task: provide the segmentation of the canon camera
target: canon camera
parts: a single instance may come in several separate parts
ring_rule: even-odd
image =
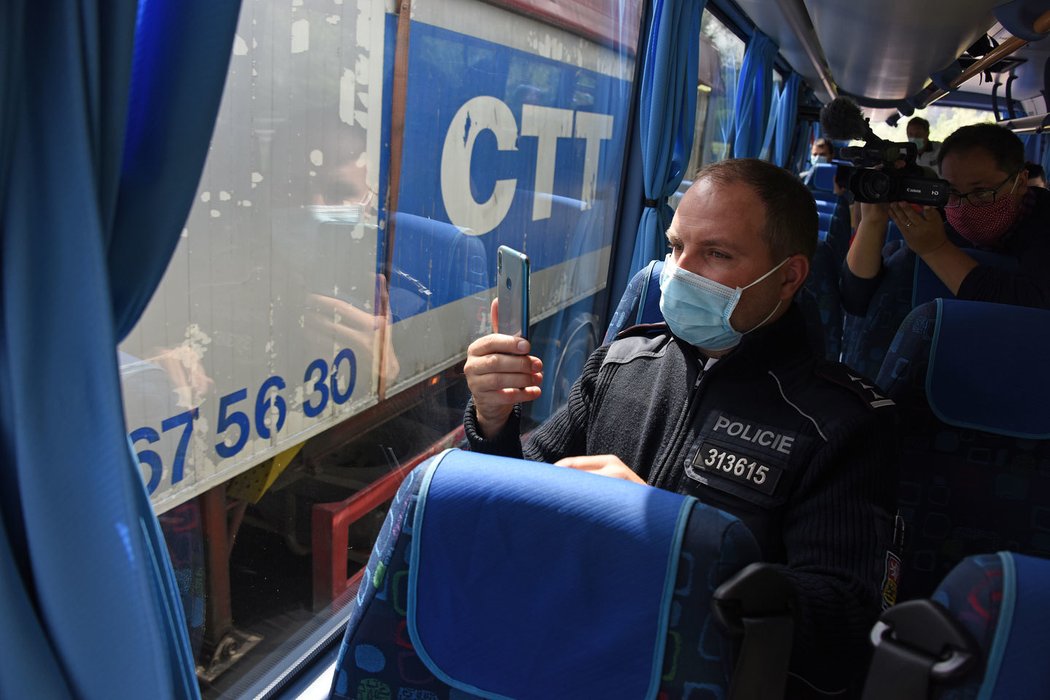
[[[849,188],[856,201],[872,203],[902,201],[942,208],[948,201],[949,184],[946,180],[928,177],[916,162],[917,148],[912,142],[890,142],[880,138],[874,134],[856,104],[845,98],[837,98],[821,109],[821,123],[824,130],[832,139],[864,139],[864,145],[840,148],[836,155],[836,159],[847,161],[852,165],[849,181]]]

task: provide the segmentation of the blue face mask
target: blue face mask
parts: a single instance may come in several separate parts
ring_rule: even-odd
[[[829,162],[828,156],[818,154],[813,156],[811,153],[810,159],[811,165],[816,166],[814,165],[821,164],[825,164]]]
[[[661,291],[660,308],[666,322],[674,335],[703,350],[714,351],[727,350],[736,346],[744,334],[731,326],[730,318],[744,290],[761,282],[787,262],[787,258],[762,276],[744,287],[732,288],[678,267],[668,254],[661,272],[660,287]],[[780,300],[767,317],[752,330],[765,324],[779,308]]]

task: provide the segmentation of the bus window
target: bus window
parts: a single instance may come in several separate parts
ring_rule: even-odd
[[[697,92],[697,103],[692,150],[683,180],[669,204],[674,207],[692,182],[692,175],[704,165],[727,157],[733,138],[733,113],[737,82],[745,50],[745,43],[710,12],[705,11],[702,17]]]
[[[702,41],[709,42],[715,49],[714,53],[701,54],[701,60],[717,58],[718,64],[711,74],[714,80],[709,99],[710,105],[706,115],[701,159],[696,163],[696,167],[728,157],[733,139],[734,119],[734,107],[738,80],[745,52],[745,42],[711,13],[704,11],[701,29]]]
[[[205,697],[239,696],[282,661],[296,640],[339,617],[353,576],[365,562],[398,480],[415,460],[457,442],[467,395],[460,368],[469,343],[488,329],[498,245],[524,250],[532,258],[532,352],[544,360],[547,385],[528,415],[539,421],[560,405],[600,335],[626,148],[642,4],[632,0],[593,0],[559,8],[538,1],[414,0],[406,50],[399,42],[397,4],[383,0],[348,2],[244,0],[210,153],[185,230],[163,281],[137,326],[120,348],[127,424],[155,510],[164,522],[182,590]],[[408,70],[404,85],[394,76],[401,61]],[[366,510],[355,501],[363,492],[371,504]]]

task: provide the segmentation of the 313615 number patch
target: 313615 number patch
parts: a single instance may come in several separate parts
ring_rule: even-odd
[[[781,476],[783,470],[778,466],[764,463],[707,440],[700,447],[691,463],[690,475],[705,482],[695,470],[699,470],[707,474],[729,479],[739,484],[761,492],[767,495],[772,495]]]

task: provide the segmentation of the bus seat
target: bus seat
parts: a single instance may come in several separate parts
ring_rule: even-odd
[[[904,240],[899,228],[891,219],[887,226],[887,232],[884,245],[897,242],[903,243]]]
[[[826,239],[818,243],[811,262],[810,272],[805,284],[805,289],[811,295],[819,317],[819,322],[823,332],[824,343],[823,356],[827,359],[836,361],[840,358],[843,320],[844,313],[842,309],[838,280],[841,263],[837,261],[835,251]]]
[[[867,313],[864,317],[847,315],[844,323],[843,340],[843,362],[865,375],[872,376],[877,374],[900,324],[913,308],[936,298],[955,298],[925,263],[911,252],[901,237],[891,240],[894,229],[900,235],[896,225],[890,222],[882,255],[885,262],[883,280],[870,302]],[[963,247],[964,252],[980,263],[1009,269],[1018,267],[1018,261],[1010,256]]]
[[[917,306],[937,298],[954,298],[954,296],[937,276],[922,259],[917,257],[914,272],[912,305]],[[975,249],[964,249],[965,253],[976,260],[980,264],[1013,271],[1019,267],[1019,261],[1014,257],[997,253]]]
[[[901,455],[898,505],[908,527],[899,599],[927,597],[948,571],[966,555],[1006,549],[1029,555],[1050,557],[1050,372],[1044,350],[1050,343],[1050,311],[990,303],[940,299],[915,308],[901,326],[876,381],[897,402],[901,415]]]
[[[395,218],[394,270],[389,281],[391,314],[394,322],[464,297],[484,294],[492,285],[489,280],[490,272],[486,250],[480,237],[466,233],[459,227],[452,224],[404,212],[397,212]]]
[[[813,174],[810,180],[810,186],[815,192],[824,193],[834,193],[835,176],[839,165],[832,163],[822,163],[814,166],[813,170]]]
[[[654,260],[635,274],[629,282],[613,314],[603,340],[603,344],[611,343],[621,331],[635,325],[664,322],[659,306],[660,294],[660,273],[664,261]]]
[[[651,262],[634,275],[628,284],[613,314],[603,340],[603,344],[611,343],[620,332],[635,325],[660,323],[664,321],[659,305],[660,295],[660,275],[663,264],[662,259]],[[803,313],[811,346],[819,355],[825,356],[826,344],[818,298],[813,291],[804,286],[797,293],[795,299]]]
[[[1040,696],[1050,684],[1050,666],[1045,662],[1048,651],[1044,623],[1050,615],[1050,561],[1005,551],[968,557],[953,568],[930,599],[911,600],[886,610],[871,633],[875,648],[863,696],[864,700],[882,698],[925,700],[929,697],[948,698],[1015,698]]]
[[[681,697],[712,691],[722,696],[732,674],[733,642],[718,630],[711,599],[719,599],[718,611],[732,609],[737,590],[753,576],[777,572],[756,560],[760,554],[752,535],[738,519],[686,496],[566,468],[450,449],[412,470],[394,498],[360,584],[335,667],[331,698],[386,697],[640,698]],[[771,673],[782,692],[790,649],[791,624],[786,601],[767,622],[786,622]],[[754,629],[753,622],[745,618],[745,630]],[[743,645],[755,638],[745,631]]]
[[[818,211],[818,240],[822,242],[826,239],[830,230],[834,216],[833,212]]]

